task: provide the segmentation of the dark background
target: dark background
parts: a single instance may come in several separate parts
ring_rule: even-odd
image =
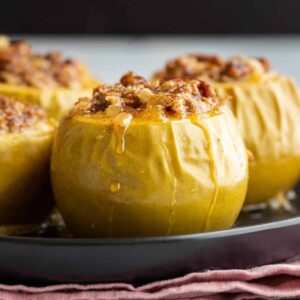
[[[122,0],[111,0],[103,1],[87,0],[83,1],[75,0],[56,1],[46,0],[10,0],[1,2],[1,9],[0,28],[3,33],[71,34],[79,34],[156,34],[177,33],[181,34],[216,33],[300,33],[300,0],[294,0],[200,0]]]

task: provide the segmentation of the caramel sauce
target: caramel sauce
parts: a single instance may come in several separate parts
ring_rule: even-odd
[[[119,182],[115,182],[111,184],[110,188],[111,192],[115,193],[119,191],[121,186]]]
[[[130,124],[133,117],[131,114],[122,112],[123,113],[118,114],[112,121],[114,131],[116,134],[118,140],[117,144],[116,151],[118,154],[121,154],[125,152],[126,145],[125,140],[125,136],[126,132],[129,127]]]

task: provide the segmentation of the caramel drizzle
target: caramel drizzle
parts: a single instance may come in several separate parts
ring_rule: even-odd
[[[117,138],[118,142],[117,140],[116,152],[119,154],[121,154],[125,152],[125,146],[126,148],[125,139],[125,135],[128,128],[130,124],[133,117],[131,114],[127,113],[120,113],[114,118],[112,122],[114,131],[115,131]]]

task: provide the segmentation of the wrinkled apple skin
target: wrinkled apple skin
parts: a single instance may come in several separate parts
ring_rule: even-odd
[[[229,109],[225,108],[223,113],[213,116],[201,115],[195,120],[186,119],[155,122],[134,118],[123,137],[113,129],[111,121],[91,116],[70,115],[61,121],[55,140],[52,155],[51,177],[54,194],[60,211],[66,223],[75,235],[83,237],[102,237],[159,236],[193,233],[227,228],[233,225],[243,204],[248,182],[248,166],[247,153],[233,116]],[[124,152],[117,151],[123,138]]]
[[[299,177],[300,163],[300,100],[297,87],[293,79],[283,76],[276,76],[263,82],[259,82],[253,83],[249,82],[218,84],[215,87],[219,95],[223,97],[227,97],[230,107],[236,118],[247,148],[252,152],[254,160],[250,165],[249,176],[249,185],[247,194],[245,204],[254,204],[263,202],[275,196],[282,191],[287,191],[294,186]]]

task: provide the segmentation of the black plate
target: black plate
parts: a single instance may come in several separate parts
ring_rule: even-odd
[[[99,282],[133,282],[137,284],[160,279],[170,278],[190,272],[214,268],[243,268],[282,261],[297,254],[300,247],[300,201],[295,199],[290,201],[291,206],[288,210],[284,208],[255,210],[241,214],[235,228],[227,230],[214,232],[169,237],[116,239],[85,239],[63,238],[59,237],[63,232],[55,228],[49,227],[35,237],[0,237],[0,281],[37,284],[65,282],[78,282],[82,283]]]

